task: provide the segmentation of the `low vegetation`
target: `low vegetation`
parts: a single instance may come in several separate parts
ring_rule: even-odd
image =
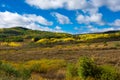
[[[20,27],[16,27],[14,28],[4,29],[0,29],[0,80],[120,80],[120,57],[119,59],[120,53],[119,55],[120,49],[120,31],[113,31],[101,33],[87,34],[74,35],[65,33],[57,33],[42,31],[32,30]]]
[[[13,27],[15,28],[4,29],[0,29],[0,41],[3,42],[22,42],[27,40],[35,42],[41,42],[41,38],[43,42],[43,38],[44,40],[44,42],[48,43],[52,43],[51,41],[52,39],[53,43],[60,42],[72,42],[70,41],[75,42],[95,42],[93,41],[102,42],[104,39],[104,41],[108,41],[119,40],[120,35],[120,31],[114,31],[103,33],[89,34],[85,34],[75,35],[64,33],[58,33],[50,32],[42,31],[32,30],[20,27]]]
[[[52,60],[42,59],[44,60],[30,61],[22,63],[13,63],[2,61],[0,63],[0,70],[1,80],[5,80],[1,77],[8,77],[9,80],[12,80],[11,77],[15,79],[19,79],[28,80],[32,77],[32,74],[39,74],[40,78],[43,78],[43,80],[46,78],[47,79],[56,79],[56,80],[60,78],[61,78],[61,80],[92,80],[120,80],[120,72],[118,72],[117,68],[115,68],[111,66],[106,66],[102,65],[100,66],[95,64],[94,60],[90,58],[86,57],[81,57],[76,64],[74,63],[67,63],[66,61],[62,60],[55,60],[57,59]],[[60,75],[59,71],[63,71],[64,69],[64,73],[61,73]]]

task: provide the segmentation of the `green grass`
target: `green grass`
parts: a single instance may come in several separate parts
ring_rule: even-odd
[[[65,72],[65,73],[61,74],[65,76],[61,77],[62,80],[92,80],[90,79],[95,80],[120,80],[120,73],[117,68],[115,68],[111,66],[106,66],[102,65],[100,66],[95,64],[95,63],[91,58],[85,57],[81,57],[76,64],[74,63],[67,63],[66,65],[66,61],[62,60],[55,59],[53,60],[46,59],[34,61],[30,61],[22,63],[17,63],[17,64],[9,62],[10,63],[3,61],[1,61],[0,68],[0,73],[1,77],[0,75],[1,80],[5,80],[7,79],[12,80],[16,79],[14,80],[20,80],[18,79],[25,80],[29,80],[30,77],[32,77],[31,73],[36,73],[40,75],[38,76],[42,75],[40,76],[47,79],[54,79],[58,77],[59,76],[58,71],[62,70],[63,68]]]

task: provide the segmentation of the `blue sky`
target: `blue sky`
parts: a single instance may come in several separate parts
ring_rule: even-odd
[[[112,30],[120,30],[120,0],[0,0],[0,28],[8,28],[17,26],[21,26],[27,28],[35,30],[49,31],[56,32],[65,32],[75,34],[85,33],[102,32]]]

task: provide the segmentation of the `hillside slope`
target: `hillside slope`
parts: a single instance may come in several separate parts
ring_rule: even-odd
[[[13,41],[18,42],[24,41],[26,39],[30,39],[34,38],[38,39],[47,38],[47,39],[52,38],[57,38],[70,37],[73,35],[65,33],[61,33],[49,32],[45,31],[31,30],[26,28],[20,27],[14,27],[12,28],[6,28],[0,29],[0,41],[4,41],[9,42]]]
[[[99,33],[85,34],[74,35],[66,33],[61,33],[51,32],[43,31],[35,30],[31,30],[26,28],[20,27],[14,27],[12,28],[8,28],[0,29],[0,41],[3,42],[22,42],[26,40],[29,41],[27,40],[31,41],[33,38],[33,42],[34,40],[35,42],[40,40],[41,39],[47,39],[48,43],[49,43],[50,40],[57,42],[68,42],[66,41],[71,42],[69,41],[76,42],[96,42],[109,41],[113,41],[120,40],[120,31],[111,31]]]

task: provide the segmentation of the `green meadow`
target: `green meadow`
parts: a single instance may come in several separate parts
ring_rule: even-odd
[[[20,27],[15,27],[13,28],[8,28],[0,29],[0,80],[120,80],[120,31],[111,31],[99,33],[83,34],[76,34],[76,35],[65,33],[60,33],[32,30]]]

